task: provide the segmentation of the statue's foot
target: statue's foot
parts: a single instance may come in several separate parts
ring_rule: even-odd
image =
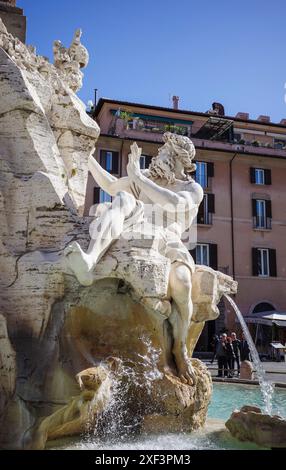
[[[92,267],[90,265],[88,257],[83,251],[80,246],[77,242],[73,242],[65,249],[64,254],[67,260],[69,266],[75,275],[81,285],[88,286],[92,285],[93,281]]]
[[[196,375],[194,369],[191,364],[190,360],[188,358],[184,358],[183,360],[177,361],[178,375],[180,379],[183,383],[191,385],[195,385],[196,383]]]

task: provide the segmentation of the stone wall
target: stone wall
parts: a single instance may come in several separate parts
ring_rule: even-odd
[[[16,0],[0,0],[0,17],[5,25],[8,31],[14,36],[18,38],[21,42],[26,43],[26,18],[23,13],[22,9],[16,7]]]

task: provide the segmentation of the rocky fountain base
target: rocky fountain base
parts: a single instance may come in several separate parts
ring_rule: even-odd
[[[208,405],[212,392],[211,380],[206,369],[200,361],[193,360],[197,378],[197,386],[193,387],[183,384],[173,373],[166,373],[155,379],[147,387],[145,375],[131,369],[116,358],[110,358],[107,364],[85,370],[77,375],[81,390],[77,396],[72,398],[67,404],[43,420],[37,429],[33,438],[32,449],[43,449],[48,441],[64,437],[87,434],[115,438],[141,433],[178,432],[188,431],[200,428],[205,422]],[[114,373],[114,363],[117,369]]]
[[[37,417],[29,440],[25,442],[28,448],[44,448],[47,440],[66,436],[79,435],[87,432],[120,435],[131,433],[170,431],[168,432],[190,431],[204,425],[212,392],[212,384],[210,375],[206,367],[198,360],[192,359],[196,380],[194,385],[183,383],[178,377],[175,363],[171,354],[172,340],[168,323],[165,318],[159,315],[150,315],[150,311],[134,298],[134,290],[126,290],[118,279],[102,279],[90,287],[83,288],[71,277],[66,277],[67,293],[65,299],[54,306],[52,324],[62,316],[62,323],[56,348],[45,363],[44,353],[42,359],[47,368],[44,380],[41,386],[44,392],[44,402],[37,410]],[[47,344],[52,340],[46,336]]]

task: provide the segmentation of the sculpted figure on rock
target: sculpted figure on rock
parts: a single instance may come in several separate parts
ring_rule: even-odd
[[[77,243],[70,245],[66,252],[69,262],[79,281],[84,285],[90,285],[93,281],[93,272],[98,262],[111,245],[124,231],[129,230],[136,225],[141,224],[143,232],[143,225],[148,223],[160,231],[160,235],[164,241],[164,248],[162,254],[170,260],[171,266],[169,277],[167,297],[172,300],[171,309],[167,314],[172,327],[174,340],[173,350],[179,375],[184,382],[193,383],[194,376],[187,350],[187,339],[193,311],[192,294],[192,276],[195,270],[195,264],[188,250],[181,240],[182,235],[190,228],[197,215],[198,208],[203,198],[203,191],[201,186],[191,177],[190,173],[195,171],[196,166],[193,162],[195,155],[195,147],[189,138],[169,133],[164,133],[164,145],[158,150],[158,155],[154,158],[148,170],[141,171],[140,166],[141,149],[134,143],[131,147],[127,169],[128,176],[118,179],[111,175],[100,166],[93,157],[89,159],[89,168],[94,178],[101,188],[113,198],[112,202],[99,208],[100,215],[93,224],[92,231],[92,239],[88,250],[85,254]]]

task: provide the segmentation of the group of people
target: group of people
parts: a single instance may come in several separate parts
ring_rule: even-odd
[[[240,374],[240,361],[250,360],[250,350],[247,342],[243,334],[241,340],[238,339],[236,333],[233,332],[229,337],[225,332],[219,337],[216,335],[214,336],[213,341],[214,354],[211,363],[217,358],[218,366],[218,377],[226,377],[230,378],[234,377],[235,373],[235,365],[236,367],[236,373],[238,377]]]

